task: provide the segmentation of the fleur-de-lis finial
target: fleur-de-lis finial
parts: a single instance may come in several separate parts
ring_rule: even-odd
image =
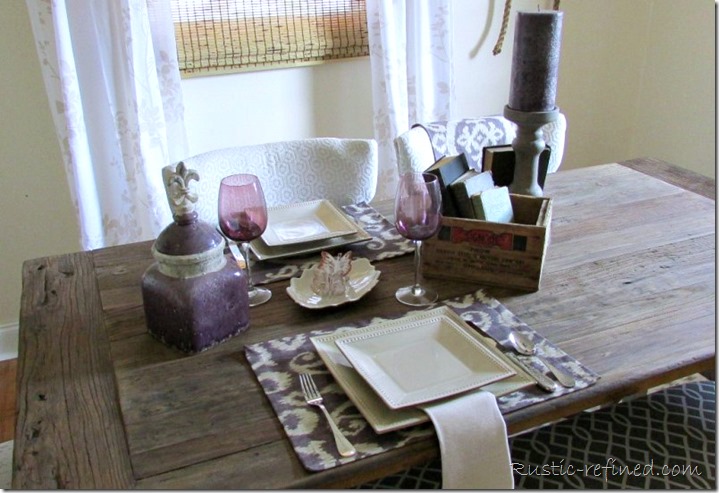
[[[174,216],[179,216],[188,214],[194,211],[198,196],[190,188],[190,182],[193,180],[199,181],[199,175],[195,170],[189,169],[185,166],[184,162],[179,162],[175,168],[171,166],[167,166],[163,168],[163,179],[169,204]]]

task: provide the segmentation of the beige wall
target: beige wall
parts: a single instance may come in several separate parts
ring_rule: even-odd
[[[649,155],[671,161],[709,176],[715,175],[714,4],[708,0],[562,0],[565,17],[558,104],[568,119],[567,147],[563,167],[568,168]],[[24,1],[4,0],[0,2],[0,58],[5,61],[1,72],[0,125],[0,227],[3,233],[0,251],[0,327],[17,322],[22,260],[79,249],[77,228],[42,81]],[[220,146],[325,135],[369,137],[372,133],[371,92],[367,59],[299,69],[289,69],[222,77],[186,80],[183,84],[186,100],[190,149],[193,153]],[[457,16],[455,27],[455,61],[458,117],[500,113],[507,99],[512,37],[508,36],[504,52],[496,58],[489,53],[496,39],[503,2],[499,0],[452,0]],[[531,8],[537,1],[514,0],[515,8]]]
[[[313,66],[207,77],[184,78],[182,86],[185,103],[185,115],[190,155],[224,147],[312,137],[344,137],[373,138],[370,72],[369,61],[367,57]],[[220,122],[209,126],[207,122]]]
[[[657,0],[650,2],[649,29],[645,40],[647,47],[634,122],[630,152],[634,155],[651,155],[697,171],[708,176],[716,176],[716,62],[715,3],[710,0]]]
[[[645,39],[648,28],[647,4],[645,0],[626,1],[622,0],[580,1],[565,0],[562,5],[565,14],[558,94],[558,104],[568,118],[567,147],[562,166],[568,168],[580,167],[603,162],[617,161],[635,156],[631,155],[631,134],[641,86],[641,76],[646,43]]]
[[[0,208],[0,229],[2,236],[0,251],[0,326],[18,321],[21,284],[21,269],[23,260],[54,254],[79,250],[78,232],[58,145],[40,72],[40,67],[24,1],[0,1],[0,58],[4,61],[0,74]]]
[[[715,5],[711,0],[565,0],[560,4],[565,13],[558,102],[568,119],[567,149],[563,166],[569,168],[645,156],[660,158],[708,176],[715,177],[715,118]]]

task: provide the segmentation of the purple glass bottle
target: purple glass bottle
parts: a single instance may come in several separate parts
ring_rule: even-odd
[[[233,260],[228,260],[224,253],[224,239],[212,226],[198,219],[193,207],[198,198],[188,187],[190,179],[200,179],[195,171],[186,169],[183,163],[178,163],[176,170],[169,166],[163,169],[163,177],[174,220],[158,237],[152,248],[152,254],[156,261],[145,272],[142,279],[143,304],[149,333],[167,345],[188,353],[200,352],[246,330],[249,326],[249,310],[246,275]]]

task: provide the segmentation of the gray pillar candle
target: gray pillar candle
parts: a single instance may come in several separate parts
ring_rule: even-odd
[[[557,11],[541,11],[537,12],[518,12],[516,19],[509,102],[508,106],[514,110],[531,112],[542,111],[552,111],[555,107],[557,76],[559,63],[563,12]]]

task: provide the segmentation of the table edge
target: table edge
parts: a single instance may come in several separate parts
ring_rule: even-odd
[[[118,392],[95,272],[92,252],[87,251],[26,261],[23,265],[23,284],[18,355],[16,418],[12,489],[126,489],[135,484],[126,437],[120,413]],[[92,442],[77,438],[92,435]]]

